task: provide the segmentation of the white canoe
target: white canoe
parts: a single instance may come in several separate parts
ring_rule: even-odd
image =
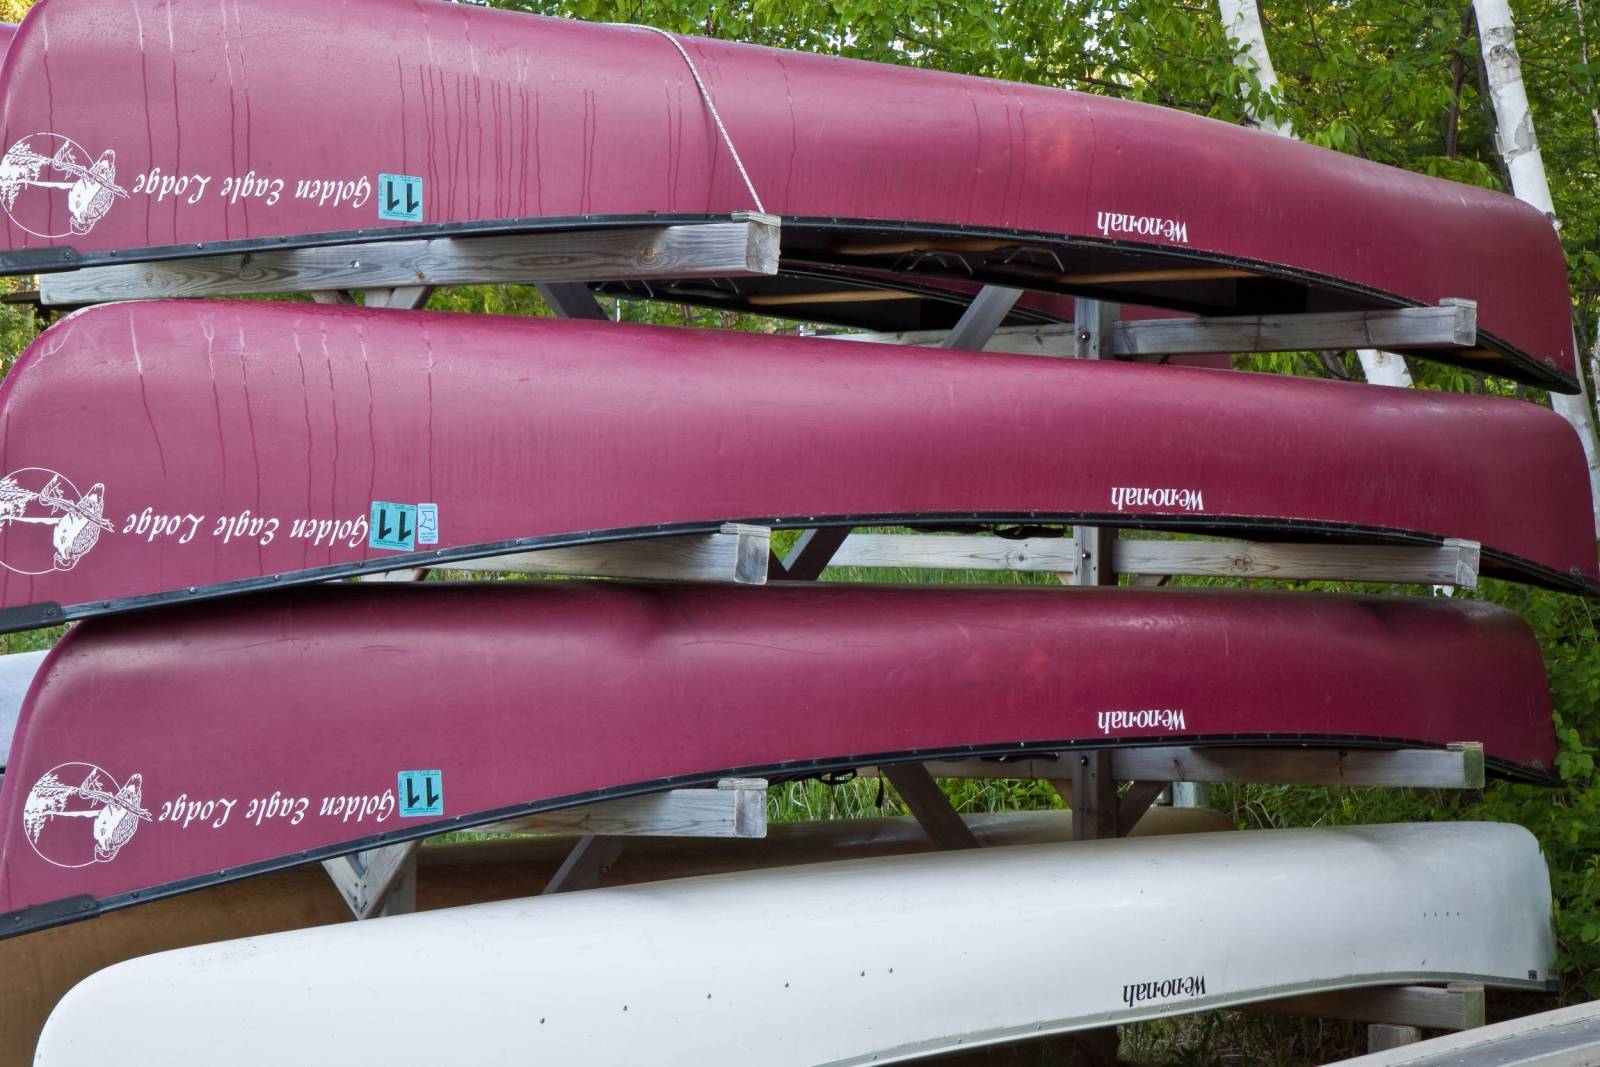
[[[1534,838],[1519,827],[1493,824],[1410,824],[1381,827],[1230,833],[980,850],[697,878],[481,905],[247,939],[144,957],[103,970],[72,989],[52,1014],[39,1043],[35,1067],[320,1063],[417,1064],[760,1064],[766,1067],[894,1062],[940,1051],[1341,987],[1460,980],[1515,987],[1542,986],[1555,962],[1547,871]]]

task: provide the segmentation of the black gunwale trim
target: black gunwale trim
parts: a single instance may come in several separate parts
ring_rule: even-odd
[[[838,515],[728,518],[534,536],[395,555],[172,590],[65,605],[47,601],[0,610],[0,633],[33,629],[81,619],[312,584],[328,580],[401,569],[443,567],[452,562],[537,550],[719,531],[727,522],[781,529],[883,526],[981,525],[1022,523],[1114,525],[1119,527],[1206,533],[1266,532],[1331,535],[1347,541],[1353,538],[1382,544],[1441,545],[1446,538],[1397,529],[1315,521],[1224,516],[1137,515],[1125,513],[1020,511],[1014,512],[867,513]],[[1485,545],[1480,553],[1509,572],[1551,589],[1600,598],[1600,581],[1577,574],[1567,574]]]
[[[324,246],[452,236],[492,235],[728,222],[748,212],[525,217],[445,223],[430,223],[105,251],[82,252],[67,246],[0,252],[0,275],[53,272],[87,267]],[[783,227],[804,230],[901,233],[931,236],[985,237],[1111,251],[1244,269],[1308,286],[1356,295],[1395,307],[1427,306],[1353,281],[1278,264],[1192,248],[1146,244],[1094,236],[991,227],[947,222],[865,219],[818,216],[782,216]],[[1576,380],[1489,332],[1479,330],[1479,343],[1498,352],[1508,366],[1531,384],[1561,392],[1578,393]]]
[[[1100,738],[943,747],[741,766],[600,788],[422,823],[148,887],[99,898],[83,894],[0,914],[0,940],[62,925],[142,903],[373,848],[473,828],[526,815],[675,788],[705,786],[727,777],[789,778],[849,770],[862,766],[972,758],[1039,757],[1085,749],[1196,746],[1302,747],[1373,750],[1422,749],[1441,752],[1445,746],[1428,742],[1358,735],[1289,734],[1204,734],[1132,739]],[[1552,772],[1486,756],[1485,769],[1498,777],[1541,785],[1559,784]]]

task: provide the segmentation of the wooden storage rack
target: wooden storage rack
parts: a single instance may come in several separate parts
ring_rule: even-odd
[[[766,214],[740,213],[702,223],[386,241],[90,267],[42,276],[39,298],[44,305],[66,306],[134,299],[309,293],[324,302],[352,302],[360,290],[367,306],[416,308],[439,286],[532,283],[564,317],[605,318],[590,284],[778,274],[782,220]],[[768,528],[729,524],[716,533],[547,550],[451,564],[450,570],[752,584],[816,579],[827,566],[1052,572],[1067,584],[1107,585],[1125,573],[1141,584],[1176,574],[1291,580],[1320,579],[1474,587],[1478,578],[1479,545],[1466,539],[1419,547],[1282,544],[1216,539],[1119,539],[1114,530],[1077,527],[1068,537],[1010,540],[989,536],[858,533],[839,528],[808,529],[782,560],[772,553]],[[910,764],[860,770],[887,776],[937,847],[974,848],[978,843],[935,782],[935,777],[1037,778],[1051,781],[1074,812],[1075,838],[1119,837],[1173,783],[1236,782],[1478,789],[1484,785],[1483,747],[1466,740],[1445,750],[1341,751],[1282,747],[1130,747],[1062,752],[1056,759]],[[1072,325],[1002,327],[1021,291],[988,285],[975,296],[954,328],[946,332],[837,335],[845,339],[1071,358],[1153,359],[1173,354],[1376,347],[1391,350],[1476,346],[1476,307],[1469,300],[1446,300],[1437,307],[1271,316],[1118,321],[1115,305],[1080,298]],[[730,778],[713,789],[680,789],[530,816],[486,829],[506,831],[579,830],[577,844],[545,892],[591,887],[633,835],[764,837],[766,781]],[[1353,1019],[1385,1027],[1463,1029],[1484,1023],[1481,986],[1340,990],[1257,1005],[1259,1010]],[[360,919],[415,908],[416,842],[408,842],[325,861],[327,872]],[[416,579],[423,573],[402,571],[373,579]]]

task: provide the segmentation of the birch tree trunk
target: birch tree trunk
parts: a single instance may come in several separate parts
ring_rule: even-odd
[[[1266,43],[1256,0],[1219,0],[1219,9],[1226,34],[1245,48],[1244,54],[1238,57],[1238,64],[1241,68],[1255,73],[1263,89],[1276,90],[1279,85]],[[1255,114],[1252,108],[1250,118],[1256,126],[1278,135],[1288,137],[1294,136],[1291,125],[1274,117]]]
[[[1496,121],[1496,142],[1510,176],[1514,195],[1543,212],[1559,228],[1524,86],[1509,0],[1474,0],[1474,8]],[[1592,500],[1596,506],[1596,531],[1600,535],[1600,451],[1596,445],[1595,421],[1584,380],[1582,361],[1574,342],[1574,354],[1580,387],[1584,390],[1577,396],[1551,393],[1552,407],[1573,426],[1581,440],[1588,463]]]
[[[1266,43],[1256,0],[1218,0],[1219,11],[1225,31],[1245,49],[1236,59],[1240,68],[1253,73],[1264,90],[1277,92],[1279,85]],[[1358,350],[1358,355],[1366,380],[1371,383],[1408,388],[1413,383],[1403,358],[1394,354],[1371,349]],[[1278,135],[1291,138],[1295,136],[1291,124],[1273,117],[1257,114],[1254,108],[1247,108],[1253,123],[1259,128]]]

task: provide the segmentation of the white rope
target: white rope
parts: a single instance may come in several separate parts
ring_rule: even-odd
[[[759,196],[736,148],[722,120],[710,93],[693,61],[676,36],[657,27],[625,23],[612,23],[608,25],[651,31],[661,35],[671,43],[686,63],[705,105],[714,121],[719,132],[758,211],[765,214],[766,210]]]

